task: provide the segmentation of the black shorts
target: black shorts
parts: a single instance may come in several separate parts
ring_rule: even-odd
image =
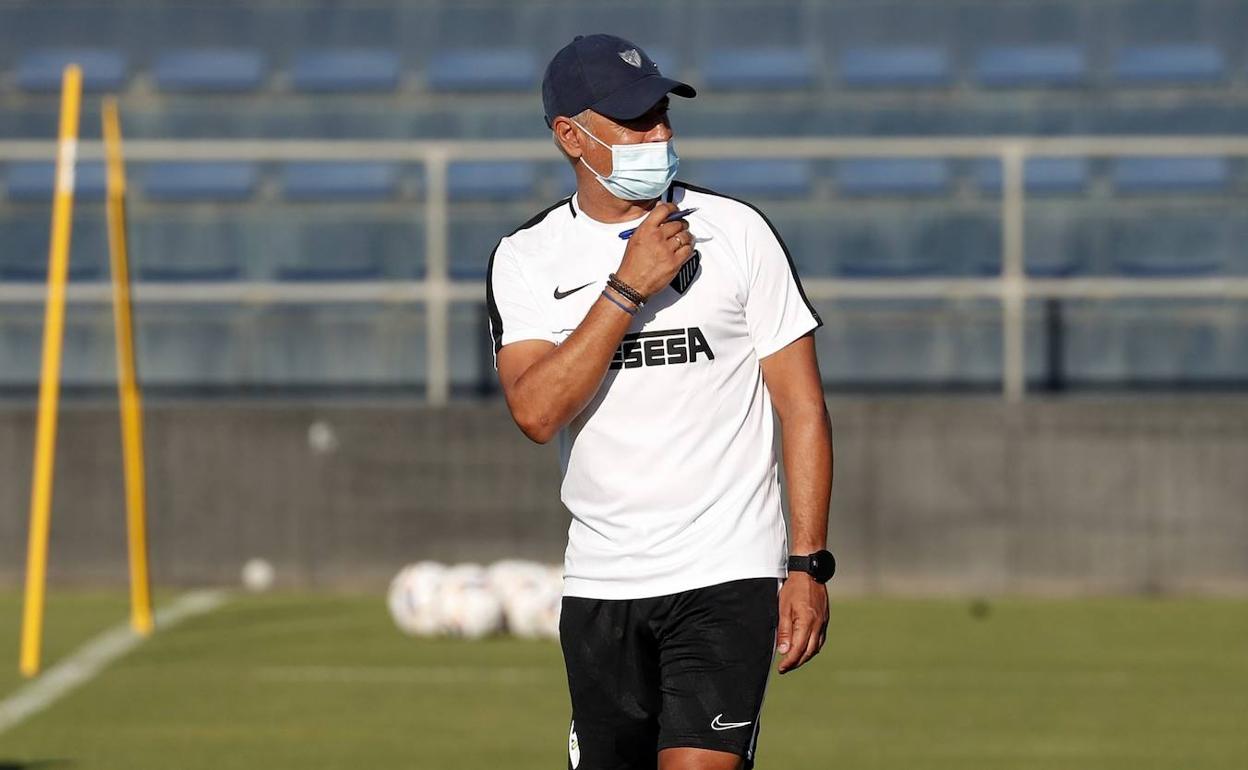
[[[572,722],[569,740],[569,767],[575,770],[655,770],[660,749],[690,747],[730,752],[746,758],[746,768],[752,767],[762,705],[773,656],[778,615],[778,578],[740,580],[666,596],[631,600],[604,600],[564,597],[559,628],[572,701]]]

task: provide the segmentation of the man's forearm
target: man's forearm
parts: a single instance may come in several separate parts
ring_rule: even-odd
[[[633,317],[605,297],[600,297],[583,320],[562,344],[556,347],[531,366],[517,379],[511,399],[511,409],[529,437],[544,443],[570,422],[592,399],[600,387],[611,360]]]
[[[781,427],[784,467],[790,499],[790,547],[793,554],[804,555],[827,547],[828,514],[833,474],[833,451],[830,420],[821,400],[818,405],[781,419]]]

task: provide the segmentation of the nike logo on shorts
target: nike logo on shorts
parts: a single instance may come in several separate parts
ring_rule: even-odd
[[[712,730],[721,731],[743,727],[752,724],[752,721],[740,722],[722,722],[722,713],[714,718],[711,724]]]
[[[555,300],[560,300],[591,285],[594,282],[590,282],[575,288],[561,292],[557,286],[555,287],[553,295]]]

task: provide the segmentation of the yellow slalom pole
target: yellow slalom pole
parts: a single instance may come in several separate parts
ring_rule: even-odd
[[[65,311],[65,294],[68,272],[81,91],[81,69],[71,64],[65,68],[62,81],[62,93],[48,277],[48,281],[32,492],[26,581],[19,668],[24,677],[33,677],[39,672],[44,608],[46,573]]]
[[[126,184],[121,147],[121,131],[116,98],[108,97],[103,101],[102,123],[107,162],[107,215],[114,302],[115,339],[125,481],[130,572],[131,624],[136,633],[146,636],[152,632],[153,624],[149,579],[146,522],[145,474],[141,396],[137,382],[129,273],[125,206]]]

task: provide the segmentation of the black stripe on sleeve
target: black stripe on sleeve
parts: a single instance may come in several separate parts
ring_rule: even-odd
[[[746,206],[759,215],[767,225],[781,247],[789,266],[791,276],[798,290],[799,295],[820,328],[823,324],[822,318],[810,302],[805,292],[796,267],[786,243],[774,225],[762,210],[747,201],[723,194],[706,188],[700,187],[681,181],[675,181],[672,186],[678,185],[686,189],[699,193],[729,199]]]
[[[491,253],[487,267],[486,286],[486,299],[495,356],[501,350],[503,333],[503,321],[494,296],[493,285],[493,273],[495,256],[502,241],[500,241]],[[507,235],[510,236],[536,225],[545,219],[552,211],[566,204],[571,208],[571,196],[553,204],[532,217]]]
[[[494,265],[494,259],[501,241],[492,250],[487,267],[486,298],[490,328],[493,339],[493,348],[495,357],[502,346],[501,342],[503,333],[503,322],[494,297],[492,276]]]

